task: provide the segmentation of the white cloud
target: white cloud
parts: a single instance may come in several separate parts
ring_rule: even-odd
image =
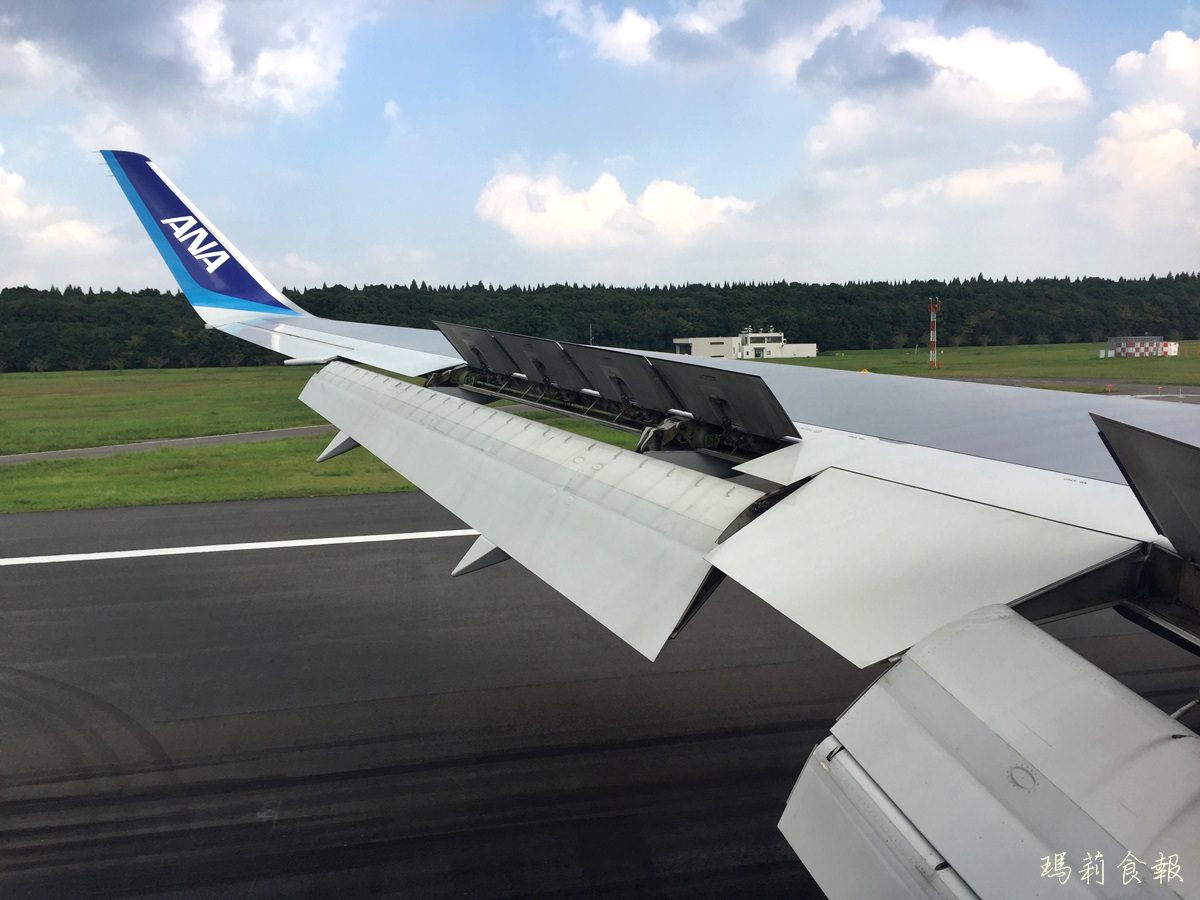
[[[890,190],[882,199],[883,205],[889,209],[907,205],[918,205],[936,198],[953,203],[992,203],[1000,201],[1011,202],[1019,190],[1025,195],[1031,189],[1042,189],[1056,186],[1062,183],[1064,176],[1063,163],[1057,152],[1043,145],[1033,145],[1026,148],[1009,148],[1014,159],[987,166],[963,169],[923,181],[911,188]]]
[[[694,64],[716,60],[754,65],[784,83],[793,81],[797,67],[824,40],[843,29],[858,32],[879,17],[883,9],[882,0],[827,0],[802,8],[798,5],[758,3],[748,7],[746,0],[692,0],[679,3],[672,14],[659,17],[627,5],[612,19],[600,3],[586,4],[581,0],[542,0],[541,13],[555,20],[566,32],[590,44],[596,57],[628,65],[640,65],[650,62]]]
[[[43,100],[56,89],[56,75],[59,79],[65,74],[60,63],[52,58],[34,42],[22,39],[7,41],[0,40],[0,97],[10,113]]]
[[[685,245],[701,233],[753,208],[753,203],[732,196],[703,198],[688,184],[666,180],[653,180],[635,201],[631,201],[615,176],[605,171],[586,189],[574,190],[555,174],[536,178],[524,171],[499,172],[484,186],[475,208],[480,219],[498,225],[521,243],[539,249],[610,247],[641,239],[674,246]]]
[[[314,281],[326,271],[323,265],[306,258],[295,252],[288,252],[284,256],[281,266],[271,268],[278,272],[277,276],[283,283],[307,285]]]
[[[651,57],[650,44],[660,29],[653,18],[643,16],[630,8],[625,8],[617,20],[610,22],[601,15],[594,20],[592,33],[596,44],[596,52],[599,57],[629,64],[638,64],[648,61]]]
[[[654,180],[647,186],[636,202],[636,212],[654,227],[655,233],[671,243],[685,243],[701,232],[721,223],[734,214],[748,212],[754,207],[754,203],[732,196],[701,198],[689,184],[665,180]]]
[[[1200,41],[1173,30],[1154,42],[1147,53],[1134,51],[1121,55],[1115,62],[1109,75],[1118,92],[1128,105],[1111,113],[1099,126],[1099,133],[1089,155],[1080,163],[1079,174],[1088,209],[1129,238],[1144,239],[1149,237],[1166,242],[1200,239],[1200,144],[1191,135],[1200,124]]]
[[[842,99],[833,104],[822,120],[809,131],[807,138],[808,151],[812,158],[823,161],[836,156],[841,157],[852,156],[863,150],[879,130],[879,111],[872,105],[849,99]]]
[[[1184,112],[1184,120],[1193,127],[1200,122],[1200,39],[1192,40],[1181,32],[1171,30],[1153,43],[1148,53],[1134,51],[1121,55],[1112,66],[1111,76],[1120,93],[1127,103],[1137,105],[1170,103],[1179,107]]]
[[[64,128],[78,147],[86,151],[93,151],[104,148],[139,150],[148,146],[148,142],[141,130],[132,124],[115,111],[112,105],[106,102],[98,102],[78,119]]]
[[[813,55],[814,51],[824,42],[842,32],[857,34],[865,30],[879,19],[883,12],[883,0],[846,0],[836,5],[811,26],[789,33],[784,33],[765,47],[756,60],[761,67],[781,81],[788,83],[795,80],[798,66]]]
[[[674,17],[675,25],[682,30],[696,34],[709,35],[717,34],[724,28],[742,18],[745,13],[745,0],[697,0],[697,2],[682,5]]]
[[[889,105],[902,104],[908,114],[990,120],[1066,118],[1086,106],[1092,97],[1081,76],[1030,41],[1009,39],[985,27],[971,28],[959,35],[940,34],[931,19],[908,20],[885,15],[882,0],[830,0],[809,4],[748,4],[742,0],[695,0],[679,4],[673,13],[659,18],[628,6],[613,20],[599,3],[584,6],[583,0],[544,0],[541,9],[569,33],[590,44],[596,56],[632,66],[650,62],[683,67],[721,63],[741,67],[752,64],[778,82],[820,86],[846,93],[888,95]]]
[[[79,118],[64,129],[86,150],[101,146],[134,146],[155,151],[191,140],[206,131],[236,128],[261,118],[308,115],[327,102],[337,89],[352,31],[373,16],[377,0],[349,0],[334,7],[312,0],[274,0],[237,4],[221,0],[194,0],[186,4],[126,4],[127,10],[114,9],[108,4],[27,4],[19,17],[0,18],[0,99],[10,104],[10,92],[28,102],[41,102],[54,93],[75,103]],[[142,143],[150,135],[157,146]]]
[[[390,98],[384,102],[382,110],[382,117],[387,126],[387,133],[390,143],[397,144],[409,135],[409,129],[400,106],[395,99]]]
[[[110,257],[120,245],[118,239],[107,229],[82,217],[75,211],[35,200],[24,177],[11,169],[0,168],[0,254],[5,260],[4,272],[0,272],[0,284],[10,285],[32,280],[31,273],[49,271],[54,281],[61,285],[69,281],[79,284],[97,284],[97,279],[112,275]]]
[[[908,52],[929,61],[936,68],[928,91],[945,107],[969,118],[1041,118],[1070,115],[1091,101],[1090,92],[1079,74],[1055,61],[1042,47],[1029,42],[1009,40],[986,28],[972,28],[957,37],[935,34],[927,23],[914,23],[901,28],[901,34],[889,42],[892,52]]]
[[[218,0],[201,0],[190,9],[185,10],[177,17],[183,32],[183,42],[200,76],[201,82],[206,85],[216,85],[235,77],[235,65],[228,42],[223,32],[224,4]]]
[[[1105,120],[1091,153],[1080,165],[1081,176],[1089,178],[1087,204],[1125,234],[1145,235],[1164,228],[1179,233],[1182,228],[1191,232],[1193,240],[1200,238],[1200,146],[1183,127],[1186,116],[1184,109],[1172,103],[1143,105],[1115,112]]]
[[[177,16],[183,43],[203,85],[218,102],[250,113],[272,110],[291,115],[305,115],[326,102],[336,88],[344,60],[349,33],[360,18],[361,11],[339,4],[336,9],[320,4],[292,4],[277,11],[282,15],[265,33],[240,67],[234,60],[233,41],[245,43],[248,35],[226,19],[231,7],[223,0],[200,0]]]
[[[644,15],[629,7],[624,8],[618,17],[611,20],[600,3],[584,7],[582,0],[547,0],[541,6],[543,14],[554,18],[567,31],[591,44],[597,57],[629,65],[638,65],[649,61],[652,57],[651,43],[662,28],[653,17]]]
[[[1114,64],[1109,79],[1122,105],[1096,124],[1093,140],[1076,158],[1037,141],[1010,148],[998,160],[985,143],[1012,134],[1036,134],[1024,115],[1009,115],[996,124],[942,131],[956,140],[936,141],[938,120],[926,105],[939,85],[890,105],[843,98],[809,134],[806,183],[813,186],[808,198],[820,221],[834,223],[832,233],[880,247],[863,266],[890,257],[890,274],[986,272],[1031,275],[1050,273],[1133,275],[1192,269],[1200,226],[1200,42],[1169,32],[1144,52],[1123,54]],[[1056,104],[1083,103],[1070,78],[1056,81],[1052,65],[1037,74],[1036,54],[1028,58],[1034,70],[1002,88],[994,82],[995,60],[970,61],[979,83],[963,91],[988,90],[996,103],[1051,112]],[[806,246],[827,246],[832,258],[847,258],[825,235],[803,235],[797,240]],[[911,152],[913,133],[926,128],[925,153]],[[937,56],[942,67],[969,65],[951,54]],[[1029,89],[1040,82],[1059,86],[1048,92]]]

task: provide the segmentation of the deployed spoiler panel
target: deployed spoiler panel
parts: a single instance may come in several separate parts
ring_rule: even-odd
[[[540,338],[495,332],[492,336],[517,364],[517,369],[529,379],[553,387],[579,393],[591,387],[587,380],[563,350],[558,342]]]
[[[470,326],[438,322],[439,328],[470,368],[506,378],[516,375],[522,380],[555,391],[578,396],[540,395],[537,399],[551,403],[575,401],[577,407],[587,408],[593,399],[601,399],[621,409],[631,408],[700,423],[722,430],[731,430],[775,442],[799,439],[795,426],[763,380],[757,374],[710,368],[687,361],[648,357],[642,353],[537,338]]]
[[[728,422],[742,431],[780,441],[799,437],[795,427],[775,397],[758,376],[748,373],[703,368],[681,361],[659,358],[652,361],[654,368],[681,401],[685,410],[698,419],[716,423]]]

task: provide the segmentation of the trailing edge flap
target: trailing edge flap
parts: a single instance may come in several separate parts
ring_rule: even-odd
[[[1092,418],[1100,430],[1103,440],[1156,528],[1168,539],[1179,554],[1194,564],[1200,564],[1200,448],[1162,435],[1093,414]]]
[[[656,657],[712,568],[703,557],[729,523],[761,496],[760,492],[476,404],[341,363],[332,363],[311,378],[299,398],[397,471],[647,657]]]
[[[885,869],[901,878],[886,889],[888,896],[977,896],[938,888],[935,871],[918,872],[931,854],[945,861],[929,869],[953,872],[982,897],[1125,897],[1118,870],[1128,851],[1140,860],[1137,897],[1200,897],[1195,879],[1155,882],[1149,870],[1162,853],[1183,863],[1200,845],[1200,738],[1008,608],[990,605],[940,629],[913,647],[845,712],[831,728],[838,745],[808,760],[779,826],[831,898],[881,895],[854,889],[866,870]],[[1085,853],[1102,854],[1108,865],[1108,886],[1086,885],[1077,875]],[[1076,873],[1069,883],[1043,878],[1039,858],[1064,852]]]
[[[473,573],[510,559],[510,556],[481,534],[475,541],[452,571],[451,576],[457,576]]]
[[[1128,485],[1013,464],[911,444],[897,443],[863,435],[805,425],[797,426],[804,440],[738,465],[735,470],[783,485],[790,485],[816,475],[831,467],[1066,524],[1147,542],[1156,540],[1159,535]]]
[[[1056,522],[831,467],[800,487],[707,554],[711,563],[851,661],[863,667],[902,652],[939,627],[985,604],[1014,603],[1141,546],[1138,541]]]

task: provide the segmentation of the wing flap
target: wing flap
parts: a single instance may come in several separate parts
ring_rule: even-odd
[[[803,441],[738,465],[736,470],[784,485],[794,484],[832,467],[1067,524],[1149,542],[1158,537],[1156,529],[1127,485],[1008,463],[911,444],[900,444],[864,435],[811,426],[799,426]]]
[[[708,554],[708,561],[854,663],[862,667],[904,651],[942,625],[986,604],[1013,602],[1139,547],[1138,541],[1066,525],[838,469],[829,469],[801,486]]]
[[[703,556],[733,519],[762,495],[757,491],[443,394],[336,362],[313,375],[300,399],[414,483],[644,655],[654,659],[711,571]]]
[[[1142,860],[1138,896],[1197,896],[1189,881],[1155,884],[1146,865],[1161,853],[1185,862],[1200,836],[1200,806],[1193,787],[1200,782],[1200,741],[1197,736],[1007,608],[992,606],[953,622],[918,644],[879,680],[835,723],[832,734],[842,749],[823,762],[860,771],[873,791],[854,793],[839,785],[815,753],[805,767],[780,827],[806,861],[822,847],[805,812],[792,807],[797,798],[824,796],[830,809],[853,813],[845,820],[825,819],[827,828],[877,851],[897,830],[877,824],[883,819],[907,825],[981,896],[1122,896],[1120,864],[1127,851]],[[1106,887],[1084,884],[1077,873],[1085,854],[1100,852],[1108,864]],[[1042,877],[1041,859],[1061,853],[1076,875],[1063,882]],[[845,875],[824,867],[822,886],[832,897],[857,896]]]

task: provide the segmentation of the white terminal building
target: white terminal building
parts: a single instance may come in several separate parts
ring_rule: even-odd
[[[746,328],[739,335],[731,337],[686,337],[673,339],[675,354],[709,358],[740,359],[768,359],[816,357],[818,352],[816,343],[788,343],[782,332],[771,330],[762,331]]]

